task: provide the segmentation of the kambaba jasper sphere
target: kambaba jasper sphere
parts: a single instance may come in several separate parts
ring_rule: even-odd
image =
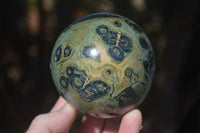
[[[104,118],[108,118],[121,115],[135,108],[143,101],[149,90],[151,85],[155,69],[155,56],[150,42],[147,36],[137,24],[125,17],[116,14],[108,13],[96,13],[84,17],[74,22],[63,31],[58,38],[53,49],[51,60],[51,71],[54,83],[60,95],[76,108],[83,113],[86,113],[96,117]]]

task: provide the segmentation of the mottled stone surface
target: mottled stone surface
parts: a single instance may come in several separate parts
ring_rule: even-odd
[[[107,118],[123,114],[138,106],[144,99],[150,88],[155,69],[155,56],[150,41],[140,27],[132,21],[122,16],[108,13],[97,13],[82,18],[76,21],[69,26],[61,33],[56,42],[52,53],[51,62],[51,70],[53,79],[59,93],[71,104],[82,112],[98,117]]]

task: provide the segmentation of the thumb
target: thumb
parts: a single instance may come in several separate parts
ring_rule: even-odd
[[[69,132],[71,126],[76,117],[76,111],[72,106],[67,103],[64,106],[57,111],[56,112],[52,112],[45,114],[41,114],[35,117],[35,118],[32,122],[27,132],[28,133],[42,132],[43,133],[56,133]]]

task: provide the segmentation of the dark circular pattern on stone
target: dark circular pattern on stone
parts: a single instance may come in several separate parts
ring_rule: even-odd
[[[96,91],[91,84],[89,84],[84,88],[86,89],[84,89],[80,92],[79,92],[81,96],[83,99],[84,100],[88,102],[90,102],[98,98],[97,96],[98,96],[97,92]]]
[[[104,35],[106,36],[102,36],[102,40],[103,40],[105,44],[109,46],[116,45],[117,36],[117,32],[111,31],[108,32]]]
[[[146,50],[150,49],[149,48],[146,42],[143,38],[140,38],[139,42],[140,42],[141,47]]]
[[[125,71],[125,75],[127,78],[131,78],[133,74],[133,70],[131,68],[127,68]]]
[[[121,25],[120,21],[114,21],[114,25],[118,27],[121,27]]]
[[[120,62],[124,59],[124,54],[122,50],[118,47],[116,46],[112,46],[114,47],[110,47],[108,51],[109,54],[115,61]]]
[[[117,36],[117,32],[109,30],[109,28],[108,27],[104,25],[101,25],[97,27],[96,31],[102,39],[104,43],[108,46],[116,45]]]
[[[84,84],[86,79],[85,79],[83,75],[75,74],[72,76],[72,80],[71,83],[74,88],[79,90],[80,89],[82,88]]]
[[[68,80],[65,76],[61,76],[60,79],[60,84],[62,87],[63,88],[67,90],[68,86]]]
[[[96,81],[88,83],[84,89],[82,89],[81,93],[81,97],[85,100],[89,102],[94,100],[99,99],[99,98],[104,96],[110,91],[111,87],[106,84],[105,82],[99,80],[97,81]]]
[[[64,50],[64,57],[67,57],[71,54],[72,50],[70,46],[66,46]]]
[[[62,52],[62,46],[60,46],[56,49],[55,54],[54,60],[56,61],[56,62],[60,60]]]
[[[129,38],[124,35],[123,34],[120,38],[119,45],[122,49],[124,52],[129,53],[131,52],[132,48],[132,43]]]
[[[109,76],[112,72],[111,70],[107,69],[106,72]]]
[[[69,77],[71,77],[74,73],[74,67],[69,66],[68,68],[67,66],[66,72]]]
[[[97,27],[96,31],[100,36],[104,36],[108,31],[108,27],[104,25],[101,25]]]

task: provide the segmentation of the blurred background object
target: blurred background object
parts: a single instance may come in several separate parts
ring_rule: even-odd
[[[16,133],[25,132],[33,118],[38,114],[48,112],[51,108],[59,96],[56,90],[52,80],[49,67],[51,52],[56,39],[62,31],[67,26],[75,20],[92,13],[99,12],[110,12],[119,14],[127,17],[134,21],[143,28],[149,37],[155,50],[157,60],[156,73],[153,85],[149,94],[145,100],[139,108],[143,114],[143,126],[142,133],[200,133],[200,48],[199,39],[200,24],[200,0],[194,0],[122,0],[42,0],[1,0],[0,5],[0,133],[7,133],[14,132]]]

